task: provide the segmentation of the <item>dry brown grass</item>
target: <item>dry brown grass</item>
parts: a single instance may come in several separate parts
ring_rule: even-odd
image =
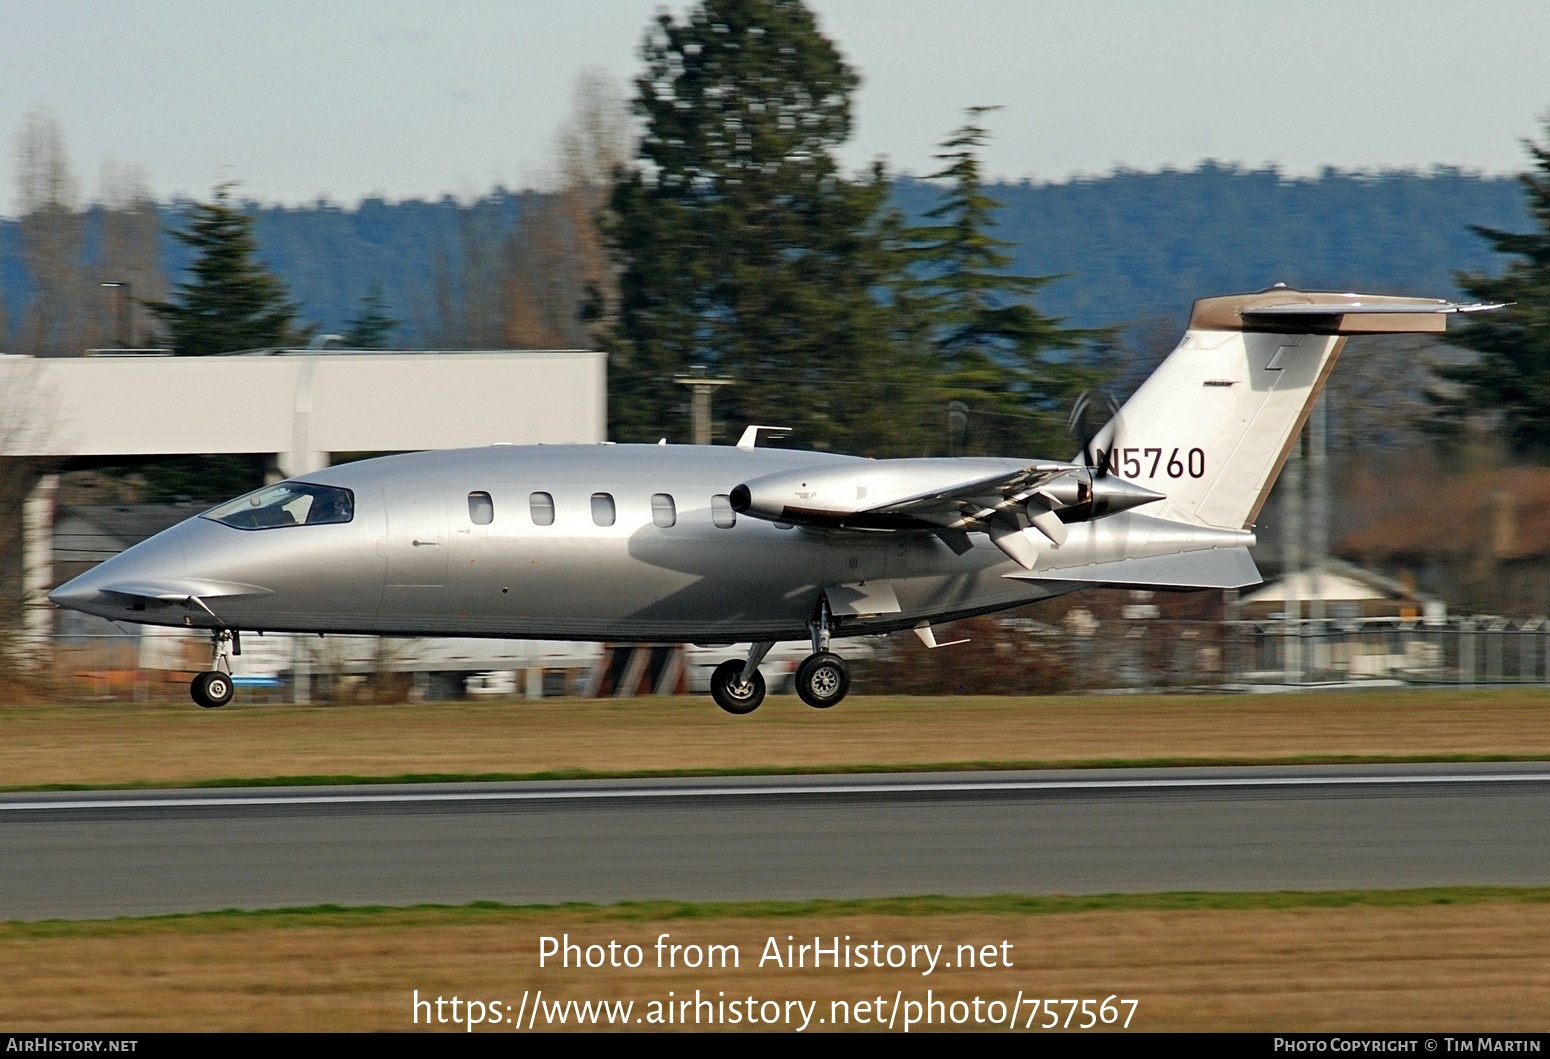
[[[793,698],[774,698],[751,717],[731,718],[698,698],[330,707],[245,704],[207,712],[186,704],[0,705],[0,786],[187,784],[229,779],[292,776],[378,777],[581,772],[612,774],[681,770],[827,769],[1116,762],[1255,761],[1357,758],[1550,757],[1550,695],[1540,689],[1213,696],[909,698],[857,696],[833,711],[811,711]]]
[[[1550,904],[1500,899],[1446,905],[1256,908],[1213,910],[1134,908],[1026,914],[950,910],[937,916],[822,910],[786,917],[728,912],[684,920],[623,909],[424,910],[258,917],[200,916],[184,919],[0,927],[0,1024],[13,1031],[294,1030],[412,1029],[411,994],[520,1002],[523,990],[542,989],[547,999],[653,999],[725,991],[728,998],[820,1000],[819,1015],[829,1015],[829,1001],[887,997],[923,999],[929,987],[939,999],[1046,997],[1138,998],[1133,1030],[1540,1030],[1550,1021]],[[928,978],[908,971],[758,969],[755,964],[767,938],[834,936],[943,945],[1012,941],[1013,969],[938,971]],[[636,942],[647,951],[664,931],[680,943],[737,944],[743,959],[739,970],[685,972],[648,968],[634,971],[538,969],[539,936],[568,934],[579,942]]]

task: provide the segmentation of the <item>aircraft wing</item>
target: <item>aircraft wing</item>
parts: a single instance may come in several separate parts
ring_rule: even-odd
[[[950,522],[966,517],[977,520],[991,517],[994,513],[1026,500],[1041,486],[1056,477],[1073,469],[1070,464],[1031,464],[1013,472],[942,486],[911,496],[858,510],[857,514],[869,517],[901,516],[935,522],[944,516]]]

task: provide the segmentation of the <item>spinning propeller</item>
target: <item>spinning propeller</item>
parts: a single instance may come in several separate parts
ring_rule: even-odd
[[[1121,479],[1111,473],[1120,433],[1119,404],[1111,394],[1094,395],[1084,390],[1074,403],[1069,420],[1069,431],[1080,443],[1083,466],[1046,483],[1027,499],[1028,522],[1059,548],[1067,541],[1067,523],[1092,520],[1160,499],[1163,495]],[[1106,427],[1110,427],[1107,449],[1094,459],[1093,441]],[[1107,416],[1099,422],[1097,417],[1105,411]]]

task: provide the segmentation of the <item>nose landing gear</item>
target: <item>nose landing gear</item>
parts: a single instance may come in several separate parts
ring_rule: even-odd
[[[203,709],[219,708],[228,704],[233,697],[234,687],[230,673],[230,656],[241,654],[240,635],[235,630],[218,629],[211,635],[212,655],[211,670],[197,674],[191,682],[190,691],[193,701]]]
[[[229,675],[218,671],[208,671],[196,674],[191,684],[191,696],[196,704],[203,708],[219,708],[229,703],[233,695],[233,686]]]
[[[745,715],[754,711],[763,701],[766,690],[765,681],[757,666],[773,646],[773,642],[753,643],[746,661],[729,660],[718,666],[713,672],[711,680],[712,697],[718,706],[727,712],[736,715]]]

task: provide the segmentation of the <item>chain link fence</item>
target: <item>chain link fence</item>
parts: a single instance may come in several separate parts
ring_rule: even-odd
[[[912,694],[1026,694],[1074,692],[1229,691],[1298,685],[1550,685],[1550,621],[1479,617],[1437,621],[1390,619],[1213,622],[1141,616],[1102,620],[1069,617],[1061,625],[1015,617],[985,617],[953,624],[937,632],[941,640],[967,637],[969,642],[929,651],[910,633],[874,638],[854,662],[858,692]],[[249,701],[320,702],[412,701],[462,697],[535,698],[616,693],[617,679],[597,679],[629,655],[606,645],[525,641],[293,636],[243,637],[244,655],[231,660],[234,680]],[[44,662],[33,669],[38,687],[64,697],[133,701],[185,698],[190,677],[210,664],[209,638],[175,629],[134,629],[54,635]],[[633,694],[668,687],[661,681],[645,680]]]

